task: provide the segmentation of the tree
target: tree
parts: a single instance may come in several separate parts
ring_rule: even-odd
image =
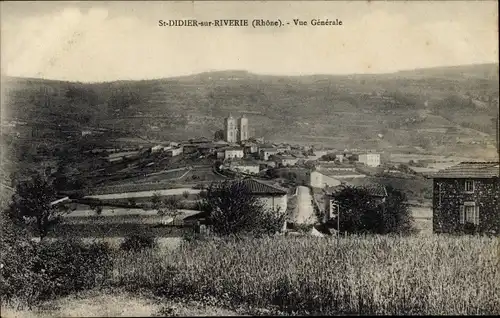
[[[129,205],[131,206],[135,206],[136,204],[136,199],[134,198],[128,198],[128,200],[127,200]]]
[[[152,199],[152,208],[157,211],[158,215],[166,217],[170,217],[173,219],[172,222],[175,222],[176,217],[177,217],[183,213],[178,209],[180,199],[176,198],[178,197],[172,196],[162,200],[158,193],[154,193]]]
[[[34,221],[41,240],[46,236],[48,232],[60,219],[61,214],[68,211],[66,209],[54,206],[50,203],[57,199],[54,187],[45,179],[39,173],[27,181],[17,184],[15,193],[12,199],[11,210],[12,216],[20,220]]]
[[[103,211],[102,204],[101,206],[100,202],[97,202],[89,204],[89,206],[96,214],[97,215],[101,215],[102,213],[102,209]]]
[[[409,233],[413,232],[413,218],[412,213],[409,207],[407,197],[405,193],[390,186],[386,186],[386,190],[388,195],[382,207],[383,207],[383,233]]]
[[[407,233],[411,232],[413,219],[412,220],[411,212],[408,207],[406,195],[400,191],[390,187],[386,187],[388,195],[384,203],[372,195],[365,187],[357,187],[347,186],[335,195],[335,199],[338,203],[340,207],[340,218],[339,223],[340,227],[340,231],[346,231],[352,233],[375,233],[379,234],[398,233]]]
[[[260,200],[250,193],[243,183],[237,182],[226,181],[221,183],[212,183],[207,190],[207,194],[203,199],[201,205],[201,209],[206,213],[209,224],[213,226],[213,232],[221,236],[245,234],[252,234],[256,235],[265,234],[273,234],[280,230],[285,218],[284,211],[269,211]]]
[[[329,154],[323,155],[320,159],[320,160],[325,161],[334,161],[336,160],[336,156],[337,155],[329,153],[331,154]]]
[[[376,202],[369,194],[369,193],[366,189],[359,187],[347,186],[335,195],[335,199],[338,203],[340,207],[340,217],[339,221],[340,231],[354,233],[363,233],[376,232],[381,225],[376,223],[380,218]]]
[[[224,136],[224,131],[222,130],[217,130],[214,135],[214,140],[217,141],[223,140],[225,139]]]

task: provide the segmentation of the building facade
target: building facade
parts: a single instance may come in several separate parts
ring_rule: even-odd
[[[244,116],[236,120],[231,114],[229,117],[224,119],[224,141],[231,143],[235,143],[242,142],[249,139],[248,119]]]
[[[235,118],[230,115],[228,118],[225,118],[224,123],[224,140],[227,142],[231,143],[235,143],[237,142],[238,134],[237,122]]]
[[[230,160],[232,161],[228,164],[228,168],[233,171],[248,174],[258,174],[260,171],[260,167],[259,163],[251,160]]]
[[[249,139],[249,132],[248,123],[248,119],[243,115],[242,117],[238,119],[238,135],[237,133],[238,142],[243,142]]]
[[[387,190],[384,185],[378,184],[371,184],[367,185],[358,187],[366,190],[371,198],[375,203],[378,206],[386,202],[388,195]],[[342,212],[339,207],[338,203],[335,198],[336,191],[333,191],[325,194],[325,207],[324,222],[327,222],[332,219],[336,218],[339,212]],[[337,187],[337,191],[340,191],[342,187]]]
[[[318,188],[333,187],[341,185],[341,181],[335,178],[330,177],[318,171],[314,171],[308,172],[307,176],[309,180],[308,184],[312,187],[314,188]]]
[[[275,185],[270,184],[266,182],[250,178],[235,182],[241,182],[247,189],[252,195],[259,199],[267,210],[276,212],[285,213],[287,209],[287,204],[288,200],[287,195],[287,190]]]
[[[433,180],[433,233],[500,233],[500,209],[499,162],[464,162],[440,171],[431,176]]]
[[[263,148],[261,149],[260,150],[260,158],[265,161],[269,160],[269,157],[278,153],[278,150],[275,148]]]
[[[367,166],[373,167],[377,167],[380,166],[380,154],[369,153],[367,154],[359,154],[358,159],[359,162],[363,163]]]
[[[235,148],[228,148],[224,150],[224,159],[241,158],[245,157],[244,156],[244,153],[243,148],[233,147]]]
[[[168,156],[173,157],[180,155],[183,153],[183,147],[178,147],[176,148],[172,148],[166,151]]]
[[[295,166],[298,162],[299,160],[300,159],[293,156],[290,156],[279,155],[275,156],[275,161],[278,165],[285,166]]]

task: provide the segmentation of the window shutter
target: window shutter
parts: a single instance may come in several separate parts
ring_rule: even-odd
[[[475,209],[475,224],[478,225],[479,225],[479,206],[476,206]]]
[[[464,205],[461,205],[460,208],[460,224],[464,224],[465,222],[465,212]]]

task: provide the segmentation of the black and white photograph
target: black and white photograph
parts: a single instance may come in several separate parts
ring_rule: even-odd
[[[417,315],[500,315],[500,146],[498,1],[216,1],[0,1],[1,128],[0,163],[0,317],[103,317]]]

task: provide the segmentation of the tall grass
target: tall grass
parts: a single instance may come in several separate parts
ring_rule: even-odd
[[[135,253],[118,252],[115,258],[112,280],[113,284],[152,289],[172,296],[191,297],[214,297],[236,304],[244,303],[256,307],[275,308],[283,312],[324,314],[500,314],[500,245],[498,239],[482,237],[406,237],[358,236],[343,238],[339,240],[308,237],[287,237],[233,240],[208,240],[183,244],[180,249],[172,252],[152,250]]]

